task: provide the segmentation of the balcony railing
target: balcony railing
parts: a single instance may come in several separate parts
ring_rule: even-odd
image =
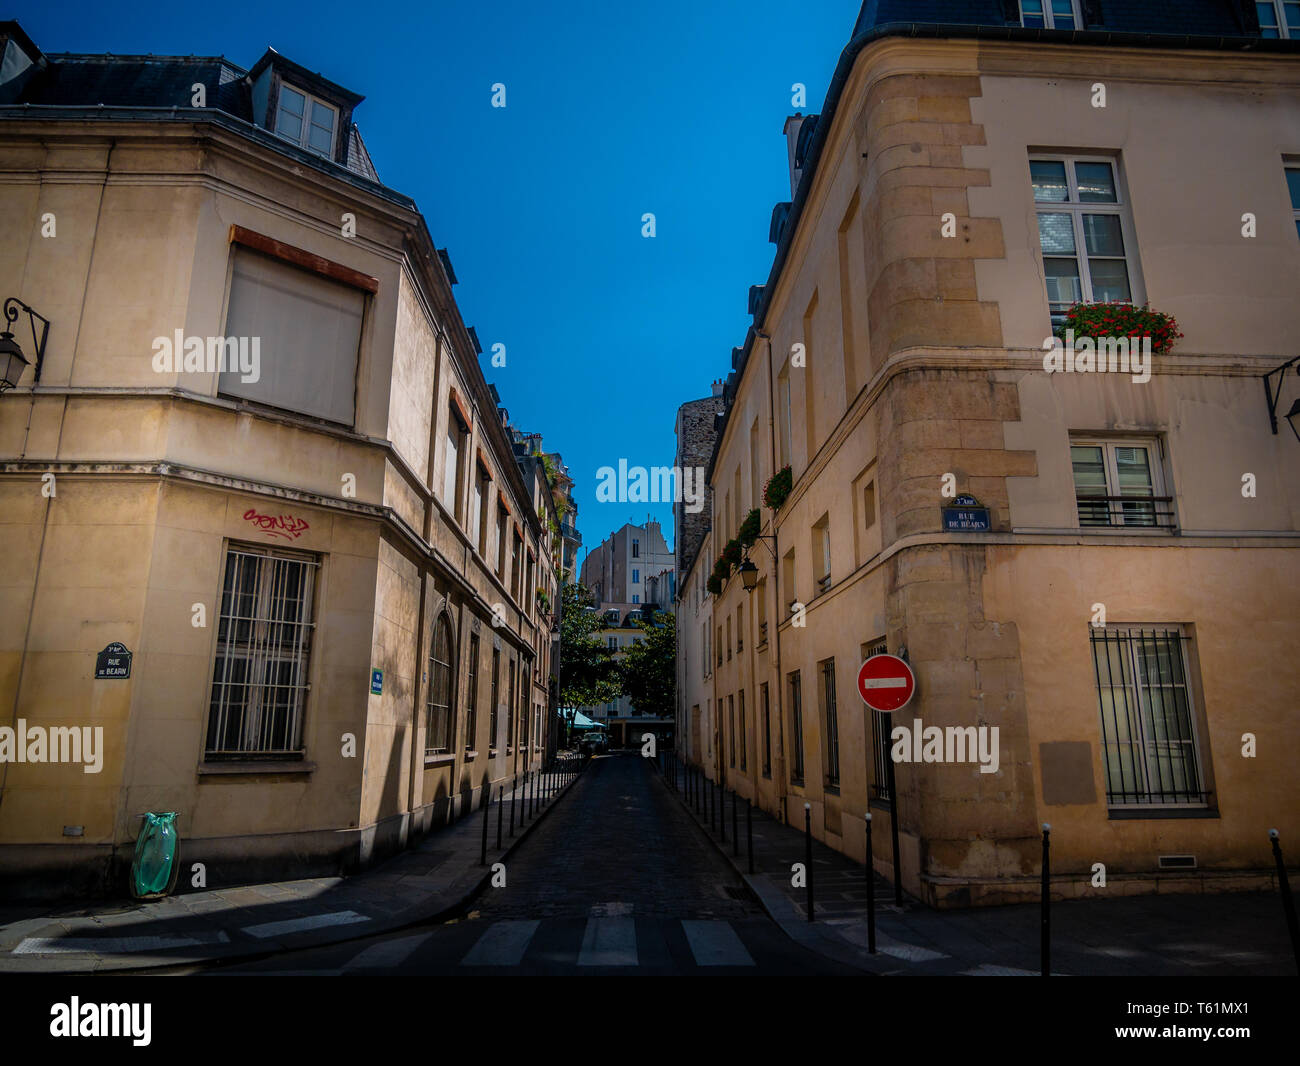
[[[1163,529],[1174,529],[1174,513],[1172,509],[1172,497],[1083,495],[1076,497],[1080,527],[1141,527]]]
[[[767,643],[767,631],[768,625],[766,621],[760,621],[759,626],[758,644],[760,648]]]

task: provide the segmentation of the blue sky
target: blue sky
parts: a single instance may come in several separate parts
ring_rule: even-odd
[[[448,248],[459,280],[455,293],[466,323],[475,327],[485,350],[484,369],[518,426],[543,433],[547,448],[561,452],[575,479],[580,531],[589,547],[626,522],[657,516],[672,542],[670,505],[596,503],[596,470],[603,465],[672,465],[674,412],[680,403],[708,395],[710,382],[730,371],[730,350],[745,338],[747,287],[765,281],[775,248],[766,241],[771,207],[789,196],[782,127],[795,81],[807,85],[807,111],[818,111],[857,14],[858,0],[620,3],[446,3],[146,5],[55,0],[13,13],[44,51],[221,55],[247,69],[267,46],[367,97],[354,115],[383,182],[415,199],[437,244]],[[507,345],[507,368],[493,368],[486,362],[494,342]],[[505,84],[507,107],[491,108],[491,85]],[[656,215],[656,237],[641,237],[643,213]]]

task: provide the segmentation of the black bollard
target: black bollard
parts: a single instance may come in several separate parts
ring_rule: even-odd
[[[497,823],[496,846],[497,850],[500,850],[502,846],[502,816],[504,791],[504,787],[500,786],[498,791],[497,808]]]
[[[510,829],[510,836],[513,837],[515,829],[516,809],[518,794],[518,774],[515,774],[513,780],[511,805],[510,812],[511,816]]]
[[[807,914],[807,921],[814,922],[814,882],[812,856],[811,811],[810,803],[805,803],[805,871]]]
[[[1046,977],[1050,972],[1050,823],[1043,823],[1042,833],[1040,945],[1040,975]]]
[[[890,823],[893,869],[893,886],[896,906],[902,906],[900,849],[899,836],[899,817],[901,806],[895,779],[895,764],[891,754],[887,761],[887,778],[890,800]],[[890,735],[888,721],[882,725],[886,735]]]
[[[480,865],[487,866],[488,824],[491,807],[491,787],[489,783],[481,793],[483,809],[483,819],[481,849],[481,860]]]
[[[1300,970],[1300,925],[1298,925],[1294,901],[1292,896],[1280,846],[1280,837],[1277,829],[1269,829],[1269,836],[1277,870],[1279,887],[1293,950],[1296,960],[1298,972]]]
[[[868,949],[871,954],[876,954],[874,877],[872,835],[872,814],[868,811],[865,816],[866,836],[866,882],[868,926]]]

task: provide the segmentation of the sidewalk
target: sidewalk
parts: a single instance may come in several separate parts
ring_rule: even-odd
[[[531,807],[531,787],[526,802],[521,784],[513,837],[509,832],[515,793],[506,792],[502,813],[502,848],[496,848],[498,803],[489,809],[487,865],[480,865],[484,812],[479,808],[376,867],[353,876],[304,879],[184,893],[153,901],[97,901],[89,905],[71,904],[53,913],[45,906],[8,906],[0,910],[0,973],[97,973],[182,967],[215,960],[250,959],[385,933],[418,923],[431,923],[460,912],[489,884],[492,864],[506,859],[581,774],[568,776],[544,804],[539,793],[536,810],[521,828],[520,820]]]
[[[879,975],[1037,976],[1040,971],[1039,906],[1030,904],[939,911],[905,895],[901,907],[895,905],[892,885],[875,874],[877,954],[867,953],[865,868],[814,839],[813,861],[815,921],[808,922],[805,889],[791,886],[791,866],[806,861],[803,830],[782,824],[757,808],[753,810],[754,875],[748,873],[744,800],[738,809],[739,848],[733,838],[730,796],[724,807],[726,843],[704,815],[694,813],[681,790],[671,789],[684,808],[743,877],[769,915],[795,941],[834,960]],[[1053,974],[1128,976],[1297,976],[1280,897],[1276,893],[1164,894],[1052,902],[1051,964]],[[663,787],[672,789],[667,778],[658,775]]]

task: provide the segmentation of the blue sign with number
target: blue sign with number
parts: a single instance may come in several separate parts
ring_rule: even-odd
[[[383,670],[373,669],[371,677],[371,694],[382,694],[383,676]]]

